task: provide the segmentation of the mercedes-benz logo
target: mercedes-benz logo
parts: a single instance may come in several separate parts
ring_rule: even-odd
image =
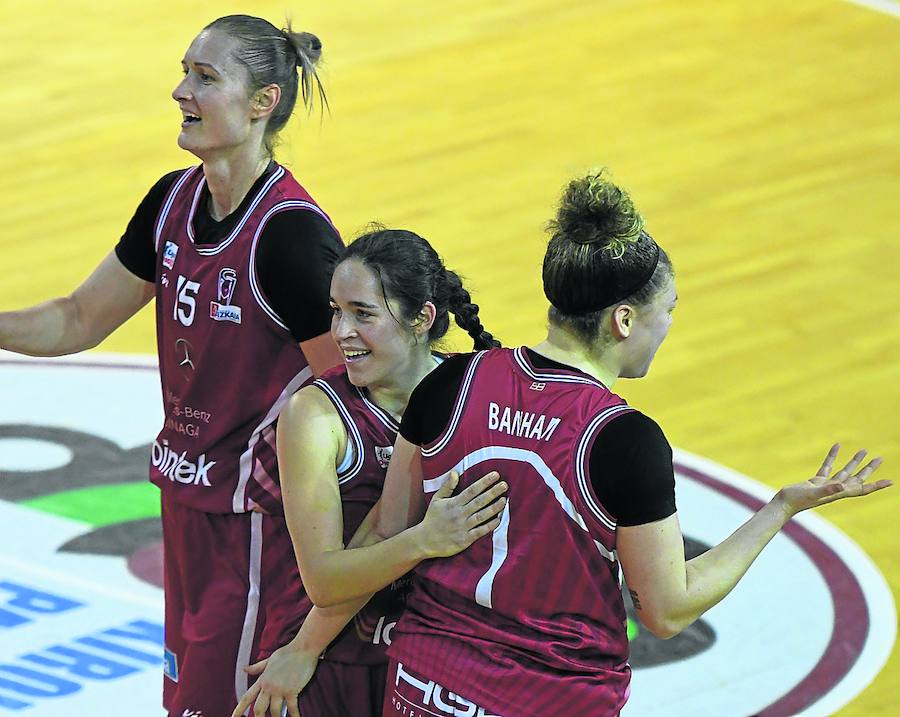
[[[193,350],[193,346],[186,339],[180,338],[175,341],[176,352],[179,356],[184,355],[179,364],[180,367],[188,367],[191,371],[196,370],[191,357],[191,353]]]

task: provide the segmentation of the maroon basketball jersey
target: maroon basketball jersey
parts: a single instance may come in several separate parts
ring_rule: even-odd
[[[353,385],[348,378],[345,367],[340,366],[326,372],[312,384],[323,391],[339,414],[347,432],[347,450],[336,470],[342,503],[344,545],[348,543],[370,510],[379,499],[399,426],[392,416],[372,402],[363,390]],[[326,660],[356,664],[376,664],[386,662],[386,646],[390,644],[392,630],[402,611],[409,578],[403,578],[377,593],[325,653]]]
[[[150,479],[179,503],[210,513],[258,511],[274,514],[283,513],[274,444],[276,419],[288,398],[313,376],[295,339],[265,298],[255,272],[256,245],[269,219],[279,212],[300,209],[311,211],[329,219],[285,168],[278,166],[251,200],[228,236],[216,245],[196,244],[193,221],[206,183],[201,167],[188,168],[171,187],[153,227],[157,258],[156,303],[158,350],[166,423],[152,446]]]
[[[595,379],[575,370],[535,369],[524,349],[497,349],[474,354],[462,380],[449,424],[437,440],[421,448],[426,498],[435,492],[451,470],[461,471],[460,490],[491,470],[497,470],[509,485],[508,500],[499,528],[454,557],[423,562],[415,571],[414,586],[405,614],[395,629],[390,656],[498,714],[520,717],[555,715],[616,715],[626,700],[630,675],[625,615],[616,556],[616,521],[598,501],[589,481],[589,455],[594,439],[607,422],[632,409]]]

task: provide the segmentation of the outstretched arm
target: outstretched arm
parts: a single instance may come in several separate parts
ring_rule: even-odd
[[[685,561],[683,539],[677,514],[656,522],[632,527],[620,527],[617,532],[617,552],[640,619],[654,635],[666,639],[678,634],[726,596],[737,584],[766,545],[791,518],[800,511],[819,506],[844,498],[868,495],[892,484],[887,480],[865,483],[882,462],[878,457],[854,474],[865,456],[865,451],[858,452],[843,469],[831,477],[831,469],[840,446],[834,445],[816,475],[806,482],[785,486],[762,508],[723,542],[689,561]]]
[[[0,348],[32,356],[55,356],[73,353],[94,347],[146,304],[154,296],[155,286],[136,276],[123,266],[114,252],[110,252],[88,278],[71,295],[50,300],[26,309],[0,313]]]

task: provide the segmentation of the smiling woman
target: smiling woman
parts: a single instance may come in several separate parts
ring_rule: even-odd
[[[502,507],[500,500],[485,509],[504,489],[495,472],[453,500],[437,500],[422,522],[391,541],[364,548],[371,520],[367,516],[379,498],[402,414],[415,386],[447,357],[432,351],[449,329],[450,313],[472,339],[476,350],[499,345],[479,321],[478,310],[457,274],[445,268],[438,254],[424,238],[410,231],[378,228],[353,241],[331,279],[332,336],[343,352],[344,365],[331,370],[290,398],[278,425],[278,446],[286,515],[307,596],[293,605],[299,622],[304,624],[295,638],[251,669],[262,674],[231,715],[238,717],[255,701],[254,713],[314,717],[375,717],[381,714],[390,633],[402,609],[407,583],[402,576],[423,559],[459,552],[497,524],[490,520]],[[314,611],[312,604],[330,606],[352,597],[367,596],[379,590],[348,628],[344,625],[355,613]],[[263,600],[284,601],[284,594],[269,594]]]
[[[0,347],[41,356],[73,353],[96,345],[152,299],[156,299],[158,352],[165,411],[163,426],[151,448],[151,479],[162,491],[166,608],[166,665],[163,703],[170,714],[228,715],[247,686],[246,666],[288,641],[296,630],[291,606],[299,599],[297,570],[284,520],[274,442],[277,416],[289,397],[307,381],[341,360],[328,334],[330,275],[344,248],[330,218],[272,154],[278,134],[293,113],[298,96],[312,109],[315,86],[322,105],[326,98],[315,71],[322,45],[314,35],[279,29],[261,18],[239,15],[221,18],[207,25],[191,43],[182,60],[184,76],[171,94],[183,112],[178,144],[203,163],[165,175],[148,191],[115,248],[74,293],[27,309],[0,314]],[[255,596],[271,590],[286,595],[286,602],[259,605]]]
[[[271,155],[277,133],[284,127],[293,112],[300,87],[305,106],[313,102],[313,84],[317,87],[321,105],[327,106],[326,96],[315,69],[323,46],[314,34],[293,32],[290,27],[279,32],[265,20],[247,16],[227,16],[210,23],[192,43],[182,61],[185,78],[171,93],[185,116],[181,128],[200,127],[206,119],[203,134],[182,132],[178,139],[179,146],[196,154],[205,142],[214,145],[244,142],[250,130],[262,131],[267,152]],[[252,97],[250,126],[240,120],[246,109],[248,88]],[[271,44],[270,52],[260,51],[260,41]]]

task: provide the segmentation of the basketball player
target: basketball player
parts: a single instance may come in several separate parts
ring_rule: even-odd
[[[865,482],[881,463],[877,458],[861,469],[863,450],[832,476],[838,446],[833,447],[813,479],[782,488],[772,500],[724,542],[687,562],[675,504],[672,452],[659,426],[611,391],[617,379],[643,377],[670,327],[676,296],[672,266],[666,252],[647,234],[629,196],[598,173],[573,181],[565,191],[544,261],[542,283],[550,304],[548,337],[533,348],[498,349],[451,357],[427,376],[413,393],[404,413],[379,511],[379,532],[389,536],[418,516],[452,471],[459,471],[461,488],[489,469],[499,471],[509,488],[499,528],[458,555],[418,565],[405,613],[393,630],[384,715],[467,715],[515,717],[558,715],[616,716],[628,697],[630,673],[625,611],[618,581],[620,565],[644,626],[661,638],[673,637],[728,594],[769,540],[797,512],[846,497],[866,495],[890,485],[890,481]],[[413,482],[402,485],[394,479],[406,476]]]
[[[247,687],[246,665],[291,640],[299,577],[283,515],[274,443],[277,417],[289,397],[314,376],[341,361],[329,334],[328,286],[343,246],[330,219],[286,169],[272,160],[273,143],[293,112],[298,93],[310,107],[315,87],[325,101],[315,70],[322,46],[313,34],[281,30],[261,18],[228,15],[211,23],[193,40],[182,61],[184,77],[171,94],[182,112],[178,145],[200,159],[201,165],[167,174],[148,191],[116,248],[72,295],[27,309],[0,315],[0,347],[32,355],[60,355],[92,348],[155,296],[159,359],[166,423],[152,446],[150,478],[162,491],[166,607],[164,704],[170,715],[227,716]],[[273,593],[282,600],[258,600]]]
[[[444,359],[431,349],[448,331],[450,313],[473,338],[476,350],[499,345],[481,326],[477,309],[456,273],[445,269],[438,255],[425,239],[409,231],[377,229],[351,243],[331,282],[332,336],[343,354],[344,365],[330,370],[290,399],[279,421],[277,441],[286,515],[303,577],[311,576],[315,586],[341,579],[353,582],[357,590],[395,582],[379,592],[329,646],[327,642],[310,651],[304,641],[309,630],[275,653],[262,665],[266,669],[233,711],[235,717],[254,703],[254,715],[281,715],[285,704],[291,717],[374,717],[381,714],[387,665],[386,646],[403,605],[404,575],[423,558],[458,551],[496,526],[496,521],[472,531],[466,519],[483,505],[481,501],[468,503],[466,494],[450,500],[434,500],[422,523],[401,536],[369,548],[343,550],[379,498],[403,409],[414,386]],[[312,600],[307,596],[297,607],[298,623],[312,610]],[[489,503],[501,493],[502,485],[489,490],[482,500]],[[474,489],[492,485],[499,477],[494,473]],[[458,515],[443,511],[457,503],[465,509]],[[503,508],[499,502],[486,515],[493,516]],[[309,685],[303,689],[311,669],[317,670]],[[322,593],[310,591],[315,601],[322,602]],[[318,666],[315,658],[327,646]]]

